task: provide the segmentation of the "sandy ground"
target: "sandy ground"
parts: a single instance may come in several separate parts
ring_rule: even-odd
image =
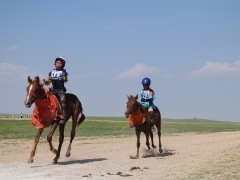
[[[164,153],[160,156],[157,149],[147,150],[145,143],[145,138],[143,134],[141,136],[140,159],[130,159],[128,155],[135,155],[136,151],[136,137],[120,138],[80,138],[75,140],[72,146],[71,157],[66,158],[65,155],[69,139],[65,138],[61,156],[58,164],[54,165],[52,161],[55,156],[49,150],[47,142],[42,138],[38,146],[36,154],[33,163],[28,164],[27,160],[33,144],[33,140],[6,140],[0,141],[0,179],[94,179],[186,179],[240,179],[240,132],[226,132],[222,133],[200,134],[183,134],[171,136],[162,136],[162,144]],[[157,142],[157,137],[155,133],[155,142]],[[55,147],[57,142],[54,141]]]

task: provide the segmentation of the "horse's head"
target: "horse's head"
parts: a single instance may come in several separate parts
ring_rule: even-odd
[[[128,118],[130,114],[134,112],[138,109],[139,105],[138,100],[137,102],[138,96],[137,94],[134,98],[131,94],[131,96],[127,96],[128,100],[126,104],[127,104],[125,113],[125,117]]]
[[[37,75],[34,80],[32,80],[29,75],[28,77],[28,82],[29,84],[27,88],[26,87],[27,95],[27,96],[24,103],[27,108],[30,108],[32,104],[42,97],[44,92],[43,88],[43,84],[40,84],[40,79]]]

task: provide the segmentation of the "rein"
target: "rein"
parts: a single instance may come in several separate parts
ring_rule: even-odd
[[[40,98],[35,99],[35,102],[40,100],[44,98],[42,97],[45,97],[47,94],[43,89],[41,90],[45,93],[41,94],[43,95],[39,97]]]
[[[45,89],[41,89],[40,95],[41,93],[42,95],[38,97],[36,97],[38,96],[32,93],[27,92],[27,96],[30,95],[34,97],[34,100],[33,98],[32,103],[35,103],[40,100],[44,98],[42,97],[44,97],[48,94],[43,90]]]
[[[129,114],[133,114],[134,113],[138,110],[140,110],[138,109],[142,106],[141,105],[140,103],[136,101],[133,106],[135,106],[133,108],[129,113]]]

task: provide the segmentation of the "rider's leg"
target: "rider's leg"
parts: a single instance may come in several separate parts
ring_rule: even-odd
[[[153,108],[151,105],[148,109],[148,110],[150,116],[151,128],[154,129],[154,113]]]
[[[65,124],[66,122],[66,94],[64,92],[60,92],[62,93],[59,93],[59,97],[62,110],[62,113],[63,119],[61,119],[59,123],[61,124]]]

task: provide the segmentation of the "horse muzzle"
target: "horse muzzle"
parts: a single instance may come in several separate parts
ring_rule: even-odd
[[[24,103],[26,108],[30,108],[32,104],[31,102],[27,102],[25,101]]]
[[[129,112],[125,112],[125,117],[128,118],[130,114]]]

